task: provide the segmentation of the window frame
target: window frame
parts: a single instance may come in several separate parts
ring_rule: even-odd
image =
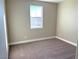
[[[43,22],[44,24],[43,17],[43,6],[34,4],[31,4],[30,7],[30,28],[33,29],[42,29],[43,27]],[[34,26],[33,28],[32,24],[31,20],[32,22],[31,10],[31,6],[34,6],[41,7],[41,15],[42,15],[40,20],[42,21],[40,26]],[[37,17],[37,16],[36,15],[36,17]]]

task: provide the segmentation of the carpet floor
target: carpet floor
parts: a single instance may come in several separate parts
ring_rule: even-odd
[[[9,59],[75,59],[75,57],[76,47],[62,41],[58,39],[50,39],[48,40],[44,40],[30,43],[22,44],[18,45],[10,46],[10,54]]]

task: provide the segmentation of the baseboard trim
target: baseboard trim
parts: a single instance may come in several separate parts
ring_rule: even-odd
[[[34,39],[22,41],[17,42],[9,43],[9,45],[16,45],[20,44],[33,42],[37,41],[46,40],[54,38],[56,38],[65,42],[77,47],[77,44],[76,44],[65,39],[58,36],[49,36],[51,37],[46,37]]]
[[[77,44],[69,41],[63,38],[56,36],[56,38],[65,42],[77,47]]]
[[[50,39],[55,38],[57,37],[55,36],[49,36],[51,37],[46,37],[34,39],[22,41],[17,42],[9,43],[9,45],[14,45],[26,43],[33,42],[37,41]]]

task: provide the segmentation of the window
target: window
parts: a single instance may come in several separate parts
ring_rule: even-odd
[[[31,29],[39,28],[43,28],[43,7],[41,6],[34,5],[30,5],[30,25]]]

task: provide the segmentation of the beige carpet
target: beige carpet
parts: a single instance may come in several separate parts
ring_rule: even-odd
[[[10,49],[10,54],[9,59],[75,59],[75,55],[76,47],[73,46],[69,44],[64,42],[57,39],[48,39],[50,40],[45,40],[36,42],[28,43],[19,45],[11,46]]]

